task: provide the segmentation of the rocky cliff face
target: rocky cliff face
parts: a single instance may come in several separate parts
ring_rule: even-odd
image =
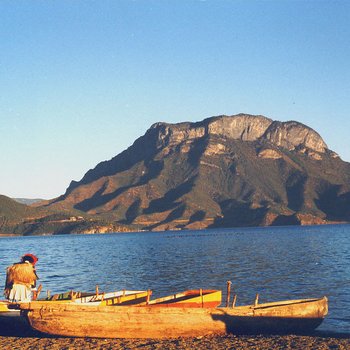
[[[155,130],[158,135],[158,139],[157,144],[160,148],[193,141],[200,138],[212,136],[216,136],[227,139],[246,141],[266,141],[278,147],[281,147],[291,151],[300,151],[304,153],[310,151],[325,153],[328,149],[326,144],[318,133],[312,129],[300,123],[294,121],[286,122],[273,121],[263,116],[255,116],[243,114],[232,116],[220,116],[210,118],[198,123],[185,123],[175,124],[157,123],[152,126],[150,130]]]
[[[263,116],[241,114],[233,116],[222,116],[212,117],[196,123],[182,123],[176,124],[156,123],[129,148],[109,161],[102,162],[93,169],[88,171],[81,181],[71,183],[65,194],[49,203],[49,207],[63,209],[76,209],[94,215],[99,215],[119,223],[139,228],[152,230],[225,226],[267,225],[292,223],[297,224],[317,222],[346,221],[350,219],[350,212],[347,208],[350,203],[350,167],[331,151],[318,133],[307,126],[294,121],[286,122],[274,121]]]
[[[293,150],[308,149],[322,153],[324,153],[328,148],[324,141],[322,139],[319,134],[310,128],[302,124],[297,122],[292,121],[290,122],[284,122],[286,123],[276,122],[272,123],[266,131],[265,130],[264,136],[267,140],[277,146],[285,148],[289,150]]]

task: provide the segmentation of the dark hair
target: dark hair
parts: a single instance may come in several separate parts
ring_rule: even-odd
[[[25,256],[22,258],[22,262],[26,262],[27,261],[32,264],[34,263],[34,259],[30,256]]]
[[[28,262],[32,264],[34,266],[38,260],[38,258],[34,255],[29,253],[27,254],[26,254],[21,257],[21,261],[22,263],[24,262]]]

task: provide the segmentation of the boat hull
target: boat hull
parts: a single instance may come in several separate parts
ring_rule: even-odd
[[[286,333],[312,330],[320,324],[327,313],[327,298],[298,301],[265,304],[257,306],[247,306],[232,308],[196,308],[160,307],[146,306],[142,307],[130,306],[116,306],[112,307],[100,306],[92,306],[65,304],[56,304],[44,305],[40,302],[33,302],[21,305],[22,311],[26,316],[32,328],[45,333],[64,336],[108,338],[158,338],[193,337],[214,334],[232,334],[265,332],[272,333]]]
[[[323,322],[324,318],[300,318],[296,317],[292,318],[288,317],[265,317],[259,316],[255,317],[233,316],[227,323],[227,333],[232,334],[303,334],[308,334],[314,330]]]

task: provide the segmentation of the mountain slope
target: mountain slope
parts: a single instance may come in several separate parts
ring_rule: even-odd
[[[27,205],[29,205],[39,202],[43,201],[43,199],[39,199],[23,198],[11,198],[14,200],[19,203]]]
[[[233,116],[221,116],[209,118],[197,123],[182,123],[176,124],[156,123],[129,148],[110,160],[100,163],[93,169],[88,171],[81,181],[71,183],[64,195],[52,201],[44,203],[50,208],[77,210],[138,228],[155,230],[185,228],[223,227],[256,225],[323,223],[335,221],[350,221],[350,166],[329,149],[319,134],[312,129],[298,122],[278,122],[262,116],[240,114]]]
[[[40,211],[34,208],[32,208],[24,204],[18,202],[10,198],[3,195],[0,195],[0,217],[5,217],[10,220],[17,220],[30,216],[40,216]]]
[[[44,234],[57,234],[78,233],[89,232],[87,233],[118,231],[123,231],[127,230],[124,226],[111,224],[100,219],[94,219],[87,215],[76,210],[60,211],[44,206],[36,208],[25,205],[5,196],[0,195],[0,235],[21,235]]]

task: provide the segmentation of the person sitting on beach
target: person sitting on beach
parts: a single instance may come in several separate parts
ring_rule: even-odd
[[[8,267],[6,273],[6,281],[4,293],[5,297],[11,302],[28,302],[32,300],[32,295],[33,287],[35,291],[36,281],[39,279],[36,273],[35,266],[38,260],[36,256],[32,254],[26,254],[22,256],[22,257],[20,262]]]

